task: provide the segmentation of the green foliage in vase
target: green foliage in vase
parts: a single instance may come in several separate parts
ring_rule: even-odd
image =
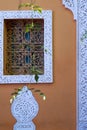
[[[11,96],[10,100],[10,104],[12,104],[17,95],[20,94],[20,93],[22,89],[23,88],[19,88],[14,90],[16,91],[12,93]],[[38,95],[41,96],[43,100],[46,100],[46,96],[45,95],[41,90],[33,88],[27,88],[33,92],[40,94]]]

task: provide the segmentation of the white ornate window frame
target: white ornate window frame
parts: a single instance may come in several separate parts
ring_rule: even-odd
[[[77,28],[76,29],[77,34],[76,45],[77,46],[76,51],[76,72],[77,76],[76,81],[77,81],[76,84],[76,97],[77,95],[76,104],[76,111],[77,109],[76,118],[77,120],[76,125],[76,127],[77,125],[76,130],[87,130],[87,0],[63,0],[63,5],[64,3],[65,7],[71,10],[74,16],[74,18],[76,21]]]
[[[4,32],[3,34],[4,26],[4,20],[7,19],[24,19],[33,18],[31,17],[35,18],[44,19],[44,74],[43,75],[39,75],[39,79],[38,83],[52,83],[53,81],[52,63],[52,11],[50,10],[43,10],[41,14],[37,12],[29,11],[0,11],[0,84],[13,83],[36,83],[34,77],[34,75],[4,75],[3,68],[4,70],[4,62],[3,64],[4,58],[4,52],[3,54],[4,48],[4,42],[3,38]],[[45,51],[46,49],[47,51],[46,53]]]

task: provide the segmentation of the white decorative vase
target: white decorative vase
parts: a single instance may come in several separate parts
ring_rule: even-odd
[[[32,92],[26,87],[28,86],[24,86],[20,92],[18,94],[14,100],[11,106],[11,112],[14,117],[17,121],[15,125],[14,126],[13,130],[36,130],[34,123],[32,121],[33,117],[34,119],[37,114],[38,114],[39,108],[38,104],[35,99],[33,95],[32,96]]]

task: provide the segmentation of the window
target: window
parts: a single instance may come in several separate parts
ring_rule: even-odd
[[[36,12],[30,11],[0,11],[0,82],[1,84],[10,83],[35,83],[34,76],[32,72],[32,68],[34,68],[41,72],[39,76],[39,83],[52,83],[53,81],[52,59],[52,11],[50,10],[45,10],[40,14]],[[34,25],[34,29],[29,31],[24,31],[26,30],[26,26],[31,23],[32,19],[33,18]]]
[[[4,63],[4,75],[26,75],[33,74],[32,70],[33,68],[39,70],[37,71],[42,73],[40,74],[44,74],[44,20],[42,19],[34,19],[33,21],[34,27],[28,31],[26,33],[27,26],[28,26],[32,23],[32,19],[9,19],[4,20],[5,27],[4,36],[5,34],[4,51],[4,56],[5,54]]]

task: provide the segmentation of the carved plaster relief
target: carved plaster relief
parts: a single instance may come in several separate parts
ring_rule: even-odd
[[[4,21],[10,19],[10,20],[13,19],[33,19],[31,18],[36,19],[44,19],[44,74],[40,75],[39,76],[39,81],[37,82],[42,83],[49,83],[53,82],[52,64],[52,11],[50,10],[43,10],[41,14],[37,13],[38,12],[28,11],[0,11],[0,84],[11,83],[36,83],[34,77],[34,75],[8,75],[4,74],[4,52],[3,54],[4,50],[4,31],[3,33],[4,29]],[[46,54],[45,51],[45,50],[47,50]]]
[[[13,116],[17,121],[16,124],[15,124],[13,129],[16,130],[36,130],[36,127],[32,120],[37,116],[39,109],[38,103],[37,102],[34,97],[32,93],[27,87],[28,86],[24,86],[20,92],[18,94],[14,100],[11,105],[11,112]]]
[[[78,3],[77,0],[63,0],[63,4],[69,9],[73,12],[74,18],[74,19],[78,20],[76,21],[77,27],[77,54],[76,52],[77,56],[76,55],[77,59],[77,87],[76,91],[77,89],[76,95],[77,93],[77,123],[76,121],[77,126],[77,130],[87,130],[87,0],[78,0]]]
[[[78,76],[77,78],[78,82],[77,86],[78,88],[78,92],[77,92],[79,97],[78,102],[78,123],[79,127],[78,125],[78,130],[87,130],[87,2],[86,0],[82,1],[84,0],[80,0],[78,3],[78,17],[77,21],[78,25],[78,44],[79,42],[78,48],[79,46],[78,51],[78,57],[77,55],[78,61],[78,67],[79,67],[77,71]]]

